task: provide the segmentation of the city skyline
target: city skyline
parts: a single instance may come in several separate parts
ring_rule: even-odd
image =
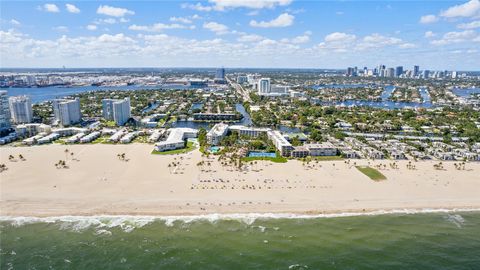
[[[275,67],[296,68],[344,68],[348,66],[375,66],[379,64],[408,66],[419,65],[428,69],[439,70],[443,69],[471,71],[479,69],[480,55],[478,48],[480,44],[480,1],[403,2],[344,2],[338,1],[318,2],[283,0],[239,1],[212,0],[195,2],[78,2],[74,1],[30,2],[1,1],[2,19],[0,26],[1,67],[57,68],[64,66],[72,68],[93,67],[200,67],[213,66],[267,68]]]

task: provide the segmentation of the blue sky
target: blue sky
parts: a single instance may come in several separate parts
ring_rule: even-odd
[[[301,68],[343,68],[347,66],[372,67],[379,64],[412,66],[417,64],[426,69],[480,70],[480,0],[457,1],[315,1],[275,0],[209,0],[202,1],[1,1],[0,44],[0,67],[131,67],[278,67]]]

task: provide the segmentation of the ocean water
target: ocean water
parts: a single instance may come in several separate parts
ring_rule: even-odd
[[[480,212],[438,212],[434,213],[367,215],[361,216],[332,216],[308,217],[281,215],[244,215],[167,218],[141,217],[66,217],[42,219],[2,218],[0,222],[0,269],[298,269],[480,269]]]

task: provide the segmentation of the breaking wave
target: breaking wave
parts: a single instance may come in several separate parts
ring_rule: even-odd
[[[198,221],[204,221],[212,223],[228,220],[236,221],[251,225],[257,220],[280,219],[306,219],[329,218],[364,216],[386,215],[391,214],[409,214],[432,213],[448,213],[480,211],[480,209],[398,209],[394,210],[382,210],[367,212],[355,212],[320,214],[316,214],[268,213],[223,214],[214,214],[179,216],[146,216],[124,215],[75,216],[39,217],[23,217],[1,216],[0,222],[4,222],[16,227],[30,224],[43,223],[59,224],[60,229],[75,231],[82,231],[91,228],[95,228],[96,234],[111,235],[108,229],[119,228],[125,232],[130,232],[136,229],[157,221],[163,221],[166,226],[174,226],[176,222],[190,223]],[[449,215],[449,220],[460,226],[464,221],[457,215]],[[260,225],[259,230],[265,230]]]

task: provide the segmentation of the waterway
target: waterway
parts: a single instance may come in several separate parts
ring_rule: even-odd
[[[460,97],[464,97],[467,98],[474,94],[480,94],[480,88],[456,88],[451,91],[456,95]]]
[[[429,108],[433,106],[430,96],[426,88],[420,88],[419,90],[424,102],[398,102],[390,101],[389,98],[395,90],[395,86],[385,86],[383,91],[380,97],[381,101],[354,100],[339,101],[331,102],[325,101],[320,103],[323,105],[332,106],[344,106],[348,107],[361,106],[377,108],[392,109],[415,108]],[[341,87],[341,85],[337,85],[333,88],[355,88],[350,85],[342,85],[346,87]],[[357,85],[354,87],[360,87],[363,85]]]
[[[186,121],[178,121],[171,124],[172,127],[181,127],[198,129],[201,128],[209,129],[210,128],[214,125],[214,123],[208,122],[196,122],[188,120]],[[238,103],[235,106],[236,111],[238,111],[243,117],[240,121],[233,123],[237,125],[251,126],[254,124],[253,123],[250,116],[242,104]]]
[[[29,88],[5,88],[0,90],[6,90],[9,96],[28,95],[31,99],[33,103],[37,103],[52,100],[56,98],[63,98],[63,97],[90,91],[119,90],[124,91],[147,90],[185,90],[198,89],[189,85],[173,84],[169,84],[167,85],[135,85],[113,86],[91,86],[69,87],[63,87],[59,86],[51,87]]]

